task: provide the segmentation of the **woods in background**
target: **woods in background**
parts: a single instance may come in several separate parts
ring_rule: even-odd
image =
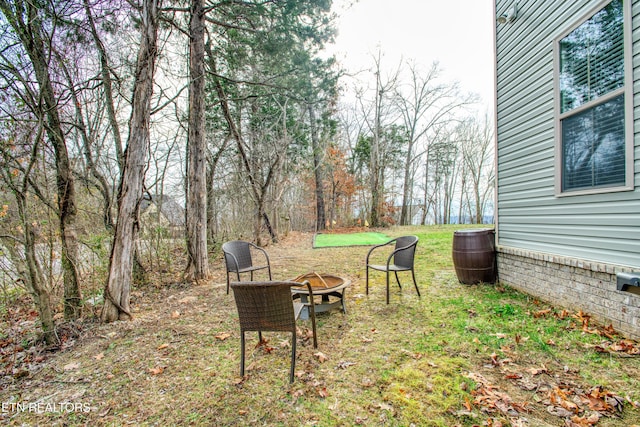
[[[129,299],[133,284],[143,282],[145,269],[161,263],[162,244],[182,243],[187,260],[184,280],[207,279],[210,252],[225,240],[241,238],[265,245],[291,230],[316,230],[337,226],[465,222],[479,222],[492,213],[493,127],[486,117],[476,117],[471,108],[477,100],[446,80],[435,61],[429,68],[403,61],[394,73],[384,73],[382,52],[372,55],[371,68],[351,77],[323,49],[336,32],[330,0],[216,1],[162,2],[158,0],[0,1],[0,157],[2,163],[0,229],[2,290],[24,289],[34,298],[46,342],[56,344],[54,316],[61,290],[65,319],[79,319],[85,300],[101,289],[103,322],[131,318]],[[140,216],[150,205],[156,206],[153,215]]]

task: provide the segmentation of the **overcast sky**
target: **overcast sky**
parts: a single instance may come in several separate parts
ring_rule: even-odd
[[[336,43],[332,49],[345,68],[354,71],[372,67],[372,55],[380,48],[384,55],[382,63],[390,69],[396,69],[401,58],[412,60],[428,68],[435,60],[439,62],[443,77],[450,81],[458,81],[464,91],[477,93],[482,98],[483,106],[480,111],[493,110],[494,88],[493,19],[492,12],[493,2],[489,0],[458,0],[454,1],[434,0],[360,0],[345,10],[351,0],[334,0],[334,10],[341,15]]]

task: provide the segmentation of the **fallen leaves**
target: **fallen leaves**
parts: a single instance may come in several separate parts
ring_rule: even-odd
[[[615,354],[623,357],[636,356],[640,356],[640,346],[635,342],[628,340],[624,339],[616,342],[605,342],[599,345],[593,347],[595,351],[602,353],[606,353]]]
[[[328,360],[328,358],[324,353],[320,352],[316,352],[314,355],[319,362],[319,363],[323,363]]]
[[[485,377],[477,373],[470,373],[466,375],[476,383],[476,388],[471,393],[474,398],[472,404],[480,408],[480,410],[486,413],[490,413],[499,412],[509,417],[517,416],[521,413],[528,413],[528,402],[514,402],[507,393],[500,391],[500,388],[491,384]],[[471,403],[466,401],[465,406],[469,411]]]
[[[164,372],[164,368],[162,367],[155,367],[153,368],[149,368],[148,371],[151,375],[159,375],[163,373]]]
[[[569,419],[572,424],[566,424],[572,426],[591,426],[596,424],[602,416],[616,416],[622,414],[624,399],[605,389],[601,386],[597,386],[592,388],[586,392],[581,389],[564,385],[555,387],[549,391],[547,398],[543,402],[547,405],[547,411],[556,416]]]
[[[216,335],[215,336],[216,339],[222,341],[223,341],[230,337],[231,335],[231,334],[224,332],[223,332]]]
[[[342,361],[338,363],[337,368],[340,369],[346,369],[351,366],[356,365],[356,363],[354,362],[346,361]]]

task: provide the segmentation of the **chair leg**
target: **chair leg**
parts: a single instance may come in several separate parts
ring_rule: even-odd
[[[292,351],[291,358],[290,379],[290,383],[294,382],[295,369],[296,349],[296,342],[297,340],[295,328],[292,334]]]
[[[317,341],[316,322],[315,316],[315,312],[313,307],[311,307],[311,312],[312,310],[311,316],[310,314],[312,324],[313,338],[314,348],[318,349]],[[313,300],[312,303],[313,305]]]
[[[245,334],[243,330],[241,333],[241,353],[240,374],[243,379],[244,378],[245,368]]]
[[[421,296],[417,284],[415,277],[414,271],[412,267],[411,271],[412,277],[417,293],[419,297]]]
[[[389,272],[387,269],[386,274],[386,303],[388,306],[389,302],[390,287],[389,284]]]
[[[396,280],[397,283],[400,289],[402,289],[401,286],[398,276],[397,271],[394,271],[395,276]]]
[[[227,270],[226,277],[227,281],[226,282],[226,291],[227,295],[229,294],[230,286],[229,270],[228,272]]]
[[[367,264],[366,269],[366,295],[370,294],[369,293],[369,268]]]

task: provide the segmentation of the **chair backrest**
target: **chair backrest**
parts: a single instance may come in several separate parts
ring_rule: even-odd
[[[414,261],[415,251],[417,246],[418,238],[417,236],[403,236],[397,238],[395,248],[397,249],[407,247],[406,249],[398,251],[394,255],[394,264],[398,266],[406,267],[408,268],[413,267]]]
[[[236,271],[253,266],[249,242],[238,240],[226,242],[222,246],[222,250],[224,254],[226,266],[228,271]]]
[[[272,281],[274,282],[232,282],[230,286],[233,290],[239,317],[240,326],[242,331],[295,331],[295,315],[291,290],[291,286],[299,286],[299,283]]]

